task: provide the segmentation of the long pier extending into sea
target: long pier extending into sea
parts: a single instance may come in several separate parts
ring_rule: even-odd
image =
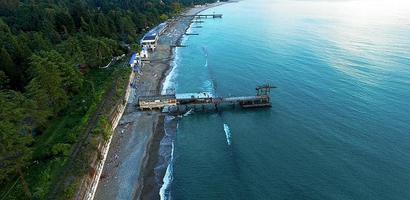
[[[191,107],[195,107],[199,106],[203,108],[208,107],[214,107],[217,111],[219,106],[224,105],[235,105],[237,104],[243,108],[267,107],[271,106],[270,98],[269,94],[271,89],[276,87],[269,85],[256,86],[256,95],[252,96],[219,97],[216,97],[211,94],[207,92],[192,93],[174,94],[161,95],[143,96],[138,97],[138,103],[137,107],[141,110],[145,110],[162,109],[168,107],[175,107],[178,111],[181,107],[185,109]]]
[[[218,14],[212,13],[214,14],[204,14],[188,15],[181,15],[184,17],[189,17],[204,18],[209,18],[207,17],[216,18],[222,18],[223,15],[222,14]]]

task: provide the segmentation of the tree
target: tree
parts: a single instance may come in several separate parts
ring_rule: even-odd
[[[15,67],[16,67],[11,57],[5,48],[1,48],[0,51],[0,70],[2,70],[6,75],[12,79],[12,81],[15,81],[20,79],[19,74],[16,70]]]
[[[4,34],[9,33],[10,33],[10,29],[8,25],[4,22],[2,18],[0,18],[0,33]]]
[[[87,36],[81,39],[82,43],[82,49],[85,54],[86,63],[90,65],[92,67],[99,67],[101,66],[111,59],[113,54],[112,51],[113,51],[108,44],[99,39]]]
[[[20,1],[18,0],[1,0],[0,3],[0,14],[6,14],[6,13],[15,11],[19,5]]]
[[[62,11],[55,14],[55,23],[56,31],[60,33],[61,34],[67,35],[74,32],[75,30],[74,22],[71,16],[68,12],[64,11]]]
[[[85,63],[84,52],[82,51],[80,42],[78,38],[79,37],[70,37],[70,38],[66,40],[57,46],[58,52],[62,54],[66,58],[70,60],[75,64],[80,64]]]
[[[173,3],[172,4],[172,8],[174,12],[178,14],[182,12],[182,5],[180,3],[176,2],[175,2]]]
[[[35,32],[30,34],[31,38],[30,37],[30,41],[28,44],[29,48],[34,52],[43,51],[52,49],[52,45],[53,46],[48,38],[41,32]]]
[[[4,72],[0,70],[0,90],[2,90],[6,88],[7,87],[8,79],[8,78]]]
[[[20,93],[9,91],[0,91],[0,116],[0,182],[9,181],[14,175],[18,175],[27,196],[31,198],[31,193],[24,177],[24,169],[31,157],[32,151],[29,147],[33,140],[30,133],[31,127],[25,123],[26,113],[23,105],[25,104],[25,99]]]
[[[159,18],[160,18],[161,21],[164,21],[168,19],[168,16],[165,14],[161,14]]]
[[[111,30],[110,30],[108,22],[106,18],[102,13],[98,13],[96,17],[96,24],[98,31],[98,32],[100,36],[104,36],[109,37],[111,34]]]
[[[49,57],[53,56],[51,53],[43,52],[38,55],[34,54],[31,58],[31,71],[32,79],[27,87],[27,93],[30,98],[35,100],[41,109],[51,111],[51,113],[56,114],[66,105],[68,101],[68,97],[66,93],[63,88],[63,81],[62,74],[57,63],[53,62]]]

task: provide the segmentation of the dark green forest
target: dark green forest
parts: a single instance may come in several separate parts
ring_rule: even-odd
[[[114,68],[103,70],[99,68],[106,65],[115,56],[126,55],[138,49],[138,41],[144,32],[161,22],[178,14],[185,8],[194,4],[213,2],[215,0],[20,0],[0,0],[0,193],[0,199],[44,199],[49,197],[54,185],[59,179],[58,175],[61,169],[69,163],[71,150],[79,141],[88,121],[112,88],[119,100],[123,92],[121,88],[125,85],[130,71],[126,66],[126,59],[116,64]],[[70,198],[76,185],[72,183],[72,187],[64,188],[64,194],[61,198],[66,199]],[[98,124],[105,123],[105,119],[101,118]]]

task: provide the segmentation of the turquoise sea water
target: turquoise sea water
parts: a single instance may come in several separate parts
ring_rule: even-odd
[[[208,199],[370,199],[410,199],[410,4],[404,1],[300,1],[247,0],[216,7],[203,13],[224,13],[223,19],[208,19],[202,24],[203,28],[191,28],[189,31],[200,35],[185,37],[183,43],[189,47],[178,50],[173,73],[169,87],[175,87],[177,92],[190,92],[209,91],[217,95],[253,95],[257,84],[272,83],[278,87],[272,94],[272,108],[248,110],[228,109],[221,113],[195,113],[185,117],[179,122],[174,144],[173,167],[173,178],[170,188],[172,199]]]

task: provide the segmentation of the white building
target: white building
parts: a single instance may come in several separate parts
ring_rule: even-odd
[[[148,47],[147,46],[143,46],[141,51],[140,54],[141,59],[148,59],[149,56],[148,51]]]
[[[167,27],[167,23],[163,22],[165,23],[162,23],[157,26],[144,35],[140,42],[141,45],[143,50],[146,49],[144,50],[154,51],[158,43],[159,37],[166,29]]]
[[[157,44],[159,37],[157,33],[153,33],[149,35],[145,35],[141,41],[141,44],[144,49],[144,47],[149,50],[154,51],[157,45]]]

